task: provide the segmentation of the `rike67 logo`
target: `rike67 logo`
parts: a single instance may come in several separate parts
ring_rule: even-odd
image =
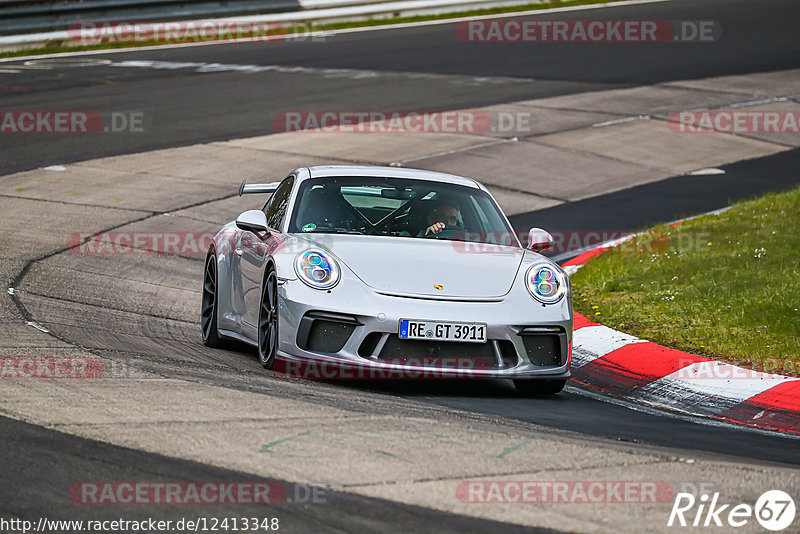
[[[736,528],[749,525],[753,518],[764,528],[771,531],[782,531],[793,523],[796,511],[795,503],[790,495],[780,490],[770,490],[762,494],[757,500],[754,506],[746,503],[734,504],[720,502],[720,493],[716,492],[711,495],[704,493],[697,499],[693,493],[677,493],[667,524],[668,527],[715,527]]]

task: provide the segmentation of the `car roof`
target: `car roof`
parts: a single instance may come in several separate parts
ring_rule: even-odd
[[[456,184],[486,190],[483,186],[473,179],[456,175],[418,169],[397,167],[379,166],[334,165],[316,166],[308,167],[308,174],[304,179],[327,177],[350,176],[384,178],[395,178],[425,180]]]

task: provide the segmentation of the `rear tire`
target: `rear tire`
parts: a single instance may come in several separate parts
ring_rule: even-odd
[[[203,344],[208,347],[215,348],[226,348],[227,342],[219,336],[218,327],[218,303],[217,299],[218,291],[217,266],[217,261],[214,249],[211,247],[207,256],[205,264],[201,308],[201,329]]]
[[[566,379],[550,380],[537,380],[515,379],[513,381],[518,392],[522,395],[532,397],[556,395],[562,391],[567,381]]]

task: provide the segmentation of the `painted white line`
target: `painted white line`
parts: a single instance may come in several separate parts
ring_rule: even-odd
[[[647,341],[631,335],[601,325],[580,328],[574,332],[573,339],[572,368],[578,368],[625,346],[634,343],[641,343]]]
[[[688,173],[689,176],[699,176],[716,175],[720,175],[725,174],[725,170],[717,168],[706,168],[697,170]]]
[[[714,107],[709,107],[705,106],[696,108],[691,108],[684,111],[697,112],[706,112],[712,110],[718,110],[733,109],[763,104],[768,104],[793,100],[799,96],[800,94],[792,94],[788,95],[776,96],[763,99],[745,101],[730,103]],[[669,120],[669,115],[658,114],[657,117],[663,119],[667,119],[667,122],[677,122],[674,120]]]
[[[538,10],[530,10],[487,15],[461,17],[409,23],[391,24],[352,28],[308,32],[303,35],[308,38],[323,37],[373,31],[381,31],[450,24],[473,20],[488,20],[492,19],[542,15],[546,16],[550,14],[575,11],[611,8],[625,6],[667,2],[673,0],[626,0],[619,2],[603,3]],[[0,59],[0,63],[18,61],[27,59],[69,57],[85,55],[114,54],[131,52],[202,46],[210,46],[224,44],[233,44],[252,41],[224,41],[171,44],[140,47],[67,52],[6,58]],[[208,19],[208,21],[246,20],[253,21],[278,21],[277,16],[261,15],[263,16],[220,19]],[[304,21],[313,21],[313,17],[307,17]],[[292,38],[282,36],[286,41]],[[5,43],[0,39],[0,44]]]
[[[524,78],[494,77],[412,72],[401,72],[366,70],[342,68],[328,68],[274,65],[238,64],[207,63],[201,62],[180,62],[145,60],[129,60],[118,62],[110,62],[108,66],[122,68],[146,68],[160,70],[192,69],[198,73],[231,72],[251,73],[274,72],[286,74],[308,74],[321,75],[327,78],[345,78],[356,79],[379,78],[424,79],[442,80],[459,85],[475,85],[486,84],[497,85],[515,83],[530,83],[535,80]]]
[[[602,127],[624,123],[631,122],[639,120],[646,120],[650,119],[650,115],[641,115],[635,116],[628,117],[592,124],[592,127]]]
[[[714,210],[700,214],[676,220],[666,223],[666,225],[672,225],[689,221],[705,216],[717,215],[725,212],[731,209],[733,206],[725,206],[725,207]]]
[[[774,97],[758,100],[747,101],[738,103],[731,104],[725,107],[731,108],[735,108],[746,107],[755,105],[766,104],[785,101],[790,99],[784,96],[782,97]]]
[[[52,69],[52,66],[46,65],[34,65],[32,61],[27,61],[21,65],[16,65],[13,67],[17,69],[30,70],[48,70]]]
[[[102,66],[110,64],[112,60],[100,58],[79,58],[67,60],[52,61],[48,58],[27,60],[21,68],[40,70],[51,70],[55,68],[74,67],[83,67]]]
[[[49,330],[48,330],[40,325],[32,321],[28,321],[27,320],[26,325],[30,326],[45,333],[49,333]]]

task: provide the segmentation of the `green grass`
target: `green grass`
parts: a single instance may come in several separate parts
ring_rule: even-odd
[[[315,31],[326,31],[340,29],[408,23],[497,14],[534,10],[543,10],[555,8],[617,2],[622,0],[565,0],[558,1],[479,9],[434,15],[424,15],[405,17],[377,18],[360,21],[353,21],[317,24],[313,22],[311,28]],[[170,43],[153,41],[134,43],[107,43],[88,45],[77,45],[69,41],[45,43],[42,47],[0,52],[0,58],[4,58],[80,51],[143,47]],[[308,25],[287,25],[285,34],[304,33],[310,29]]]
[[[769,195],[737,204],[722,214],[705,216],[675,227],[661,226],[654,229],[635,244],[624,244],[593,259],[572,277],[575,311],[603,324],[673,348],[730,362],[746,368],[800,377],[800,192],[799,188],[789,192]]]

